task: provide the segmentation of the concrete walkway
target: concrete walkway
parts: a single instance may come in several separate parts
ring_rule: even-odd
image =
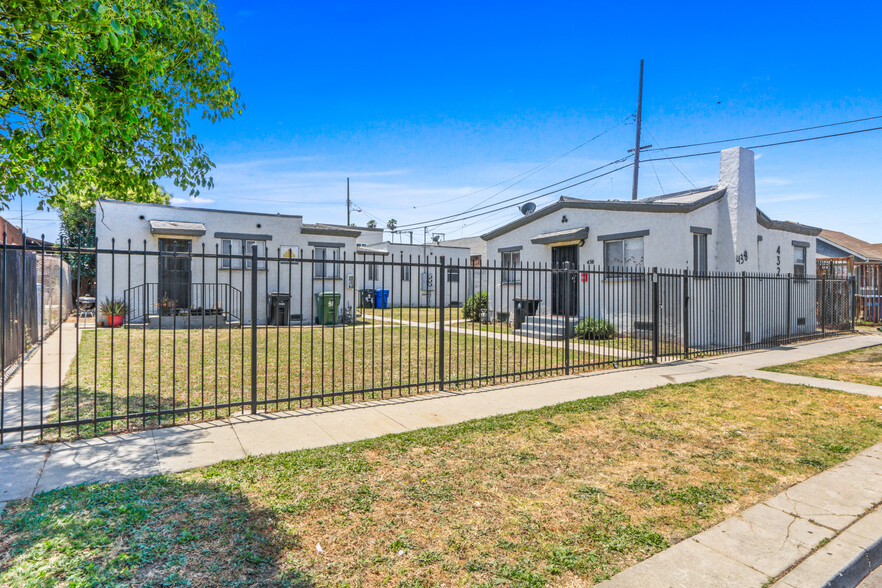
[[[455,321],[445,321],[445,332],[449,334],[457,334],[483,337],[505,342],[538,345],[551,348],[564,349],[567,344],[562,340],[549,340],[508,332],[499,332],[481,329],[481,325],[470,328],[453,327],[452,324],[465,322],[475,325],[469,321],[457,320]],[[620,347],[612,347],[592,342],[583,343],[576,340],[570,340],[569,344],[571,352],[591,354],[609,361],[617,359],[630,359],[651,356],[649,349],[651,342],[646,341],[646,352],[634,351]],[[440,322],[418,322],[374,315],[373,319],[397,326],[440,329]]]
[[[43,342],[42,347],[36,347],[24,365],[4,384],[2,410],[0,410],[0,423],[6,426],[38,425],[50,415],[57,402],[60,383],[67,372],[76,354],[78,339],[86,328],[94,329],[93,321],[87,328],[81,321],[79,331],[76,324],[65,322]],[[8,436],[20,440],[29,441],[39,437],[39,430],[32,430],[24,433],[23,437],[18,434]]]
[[[53,489],[87,482],[108,481],[180,471],[232,459],[329,445],[542,407],[568,401],[721,376],[753,374],[756,369],[879,344],[882,340],[872,336],[849,336],[781,348],[645,367],[640,367],[460,392],[446,392],[285,412],[241,416],[230,419],[47,445],[16,445],[0,451],[0,503]],[[770,372],[755,372],[758,377],[768,377]]]

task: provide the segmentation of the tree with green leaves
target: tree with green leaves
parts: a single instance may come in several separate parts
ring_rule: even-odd
[[[69,195],[64,202],[58,205],[58,212],[61,223],[59,231],[60,243],[65,252],[63,256],[70,266],[75,284],[74,288],[78,295],[85,295],[91,293],[95,284],[96,268],[95,255],[88,253],[97,245],[96,222],[100,222],[100,213],[98,199],[104,196],[92,189],[75,195]],[[168,204],[171,198],[170,194],[160,186],[155,184],[151,193],[139,195],[138,201],[160,204]],[[136,200],[132,194],[115,195],[116,199],[125,200]],[[126,247],[123,243],[116,247]]]
[[[42,204],[58,207],[74,195],[98,189],[105,194],[128,194],[132,200],[148,200],[156,189],[157,178],[170,177],[177,186],[193,195],[212,185],[211,160],[190,129],[189,116],[194,114],[213,121],[232,117],[242,111],[224,44],[219,35],[223,29],[212,3],[201,0],[43,0],[4,0],[0,5],[0,207],[14,197],[35,194]]]
[[[376,228],[377,224],[376,220],[369,220],[366,225],[368,229],[369,228]]]

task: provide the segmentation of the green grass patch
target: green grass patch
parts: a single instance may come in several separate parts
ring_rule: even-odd
[[[724,378],[578,401],[551,407],[335,446],[222,463],[198,470],[119,483],[78,486],[11,503],[0,520],[0,585],[28,586],[217,585],[246,586],[401,586],[478,585],[549,586],[599,581],[882,440],[882,419],[877,398],[741,378]],[[647,422],[654,423],[652,435],[645,435]]]
[[[782,365],[764,368],[767,371],[777,372],[878,386],[882,386],[882,345],[844,352]]]

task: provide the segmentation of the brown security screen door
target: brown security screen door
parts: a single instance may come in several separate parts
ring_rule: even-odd
[[[189,308],[190,301],[191,268],[189,254],[191,250],[191,241],[186,239],[161,239],[159,241],[159,276],[158,291],[159,301],[166,299],[174,302],[174,308]]]
[[[576,316],[578,307],[578,284],[575,272],[554,272],[552,283],[552,314]],[[552,247],[552,266],[556,269],[568,268],[574,270],[578,267],[578,247],[574,245]]]

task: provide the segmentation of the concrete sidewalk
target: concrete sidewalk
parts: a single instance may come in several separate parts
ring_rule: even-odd
[[[759,588],[770,584],[779,588],[818,588],[830,586],[856,586],[871,570],[872,561],[863,562],[862,556],[869,553],[878,558],[874,547],[882,535],[882,445],[877,444],[845,462],[788,489],[776,496],[625,570],[598,586],[605,588],[633,587],[662,588],[706,586]]]
[[[107,481],[181,471],[232,459],[323,446],[543,407],[569,401],[721,376],[744,375],[769,376],[770,372],[754,372],[760,368],[880,344],[882,339],[872,336],[849,336],[781,348],[706,359],[624,369],[506,386],[459,392],[445,392],[285,412],[242,416],[229,419],[63,443],[12,446],[0,452],[0,503],[65,486],[89,482]]]

